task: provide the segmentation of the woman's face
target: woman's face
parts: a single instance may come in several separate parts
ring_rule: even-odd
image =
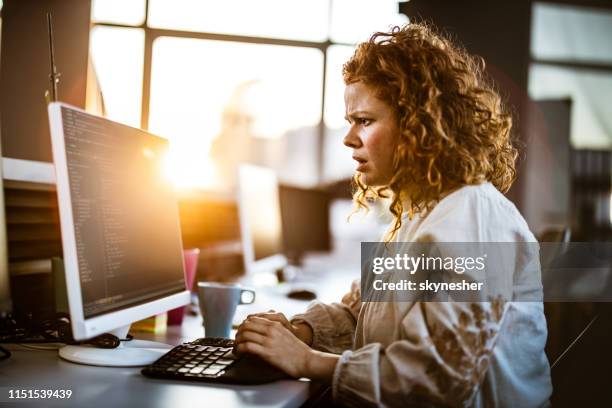
[[[345,117],[350,127],[343,141],[346,146],[352,148],[352,157],[357,163],[356,170],[364,175],[366,185],[371,186],[382,186],[388,184],[393,174],[393,156],[399,133],[396,115],[393,109],[376,97],[374,89],[360,82],[355,82],[346,86],[344,95],[346,112]]]

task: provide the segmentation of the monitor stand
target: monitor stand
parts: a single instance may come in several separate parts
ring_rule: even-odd
[[[129,341],[122,341],[118,347],[113,349],[105,349],[87,345],[68,345],[59,349],[59,356],[68,361],[81,364],[100,366],[119,367],[145,366],[151,364],[170,350],[172,346],[163,343],[141,340],[131,340]],[[111,331],[110,333],[121,339],[126,338],[130,325]]]

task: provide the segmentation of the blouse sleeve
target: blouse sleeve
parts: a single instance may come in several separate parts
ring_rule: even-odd
[[[291,320],[292,323],[305,323],[309,325],[313,332],[313,337],[311,347],[318,350],[332,353],[339,354],[348,349],[352,348],[358,314],[361,306],[360,287],[358,281],[352,283],[350,292],[345,295],[340,303],[325,304],[318,301],[312,302],[305,313],[296,315]]]
[[[408,403],[429,403],[451,406],[463,406],[468,404],[484,377],[499,330],[504,309],[502,300],[484,303],[415,303],[402,321],[402,340],[392,342],[385,348],[379,343],[371,343],[357,350],[344,352],[335,368],[332,385],[334,400],[343,405],[376,406],[399,406]]]

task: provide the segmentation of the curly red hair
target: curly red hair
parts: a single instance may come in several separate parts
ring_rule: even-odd
[[[432,208],[447,193],[465,185],[478,184],[489,181],[505,194],[516,177],[515,164],[517,151],[512,142],[511,134],[512,120],[499,95],[484,75],[484,61],[472,56],[424,23],[412,23],[401,28],[396,26],[389,32],[377,32],[366,42],[359,44],[353,56],[342,66],[345,85],[360,81],[374,89],[378,98],[395,110],[400,132],[393,160],[394,174],[387,186],[373,188],[363,183],[360,172],[354,175],[355,191],[354,195],[358,208],[367,208],[367,199],[379,197],[392,199],[389,209],[396,220],[388,236],[391,241],[400,228],[402,213],[407,210],[410,220],[416,214]]]

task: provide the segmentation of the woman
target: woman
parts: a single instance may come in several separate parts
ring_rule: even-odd
[[[352,58],[344,65],[346,119],[351,125],[343,143],[350,148],[357,163],[356,202],[364,208],[370,198],[388,198],[394,219],[385,240],[414,243],[424,238],[441,242],[535,242],[522,216],[501,193],[508,190],[514,178],[516,151],[510,141],[511,118],[505,111],[497,93],[483,81],[482,64],[423,24],[410,24],[387,33],[377,33],[367,42],[360,44]],[[295,377],[308,377],[331,385],[334,401],[343,405],[369,405],[402,406],[410,403],[461,406],[541,406],[547,403],[551,390],[548,362],[543,352],[547,334],[542,303],[512,302],[505,303],[363,302],[356,284],[341,302],[328,305],[316,302],[290,322],[280,313],[265,313],[251,316],[240,326],[236,338],[237,351],[256,354]],[[524,262],[515,261],[514,274],[524,274]],[[542,291],[538,279],[530,279],[531,291]]]

